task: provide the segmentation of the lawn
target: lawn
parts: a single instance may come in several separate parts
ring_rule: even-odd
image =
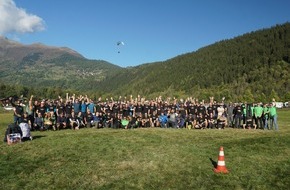
[[[127,130],[101,129],[82,129],[77,131],[69,130],[37,132],[33,132],[34,140],[10,146],[0,143],[0,189],[141,189],[246,189],[290,189],[290,110],[283,109],[278,111],[278,117],[279,131],[249,130],[236,129],[214,130],[159,129],[155,128]],[[230,170],[228,174],[217,174],[213,172],[214,166],[218,159],[220,145],[224,147],[226,168]],[[12,113],[2,112],[0,116],[0,135],[3,140],[5,127],[12,121]]]

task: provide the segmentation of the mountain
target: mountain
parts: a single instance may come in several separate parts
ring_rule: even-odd
[[[123,68],[102,60],[89,60],[83,57],[82,55],[75,51],[65,47],[54,47],[48,46],[38,43],[39,44],[24,45],[18,42],[13,41],[3,37],[0,37],[0,79],[4,84],[45,87],[58,87],[64,89],[71,89],[86,90],[95,84],[116,72],[117,72]]]
[[[202,48],[196,51],[175,57],[166,61],[142,65],[124,70],[113,77],[102,81],[102,88],[114,94],[144,94],[152,97],[160,95],[173,97],[192,96],[199,97],[207,100],[209,96],[214,96],[220,100],[224,96],[227,100],[238,101],[269,101],[271,96],[280,99],[290,99],[290,23],[286,23],[282,25],[277,25],[271,28],[251,32],[228,40],[224,40]]]
[[[37,88],[46,88],[38,92],[47,97],[51,96],[56,92],[61,93],[69,90],[76,92],[91,94],[95,96],[125,96],[142,94],[149,98],[153,98],[158,96],[183,98],[190,96],[208,100],[209,96],[214,96],[219,100],[223,97],[232,101],[261,101],[266,102],[273,98],[290,101],[290,22],[268,28],[250,32],[232,39],[222,40],[211,45],[203,47],[196,51],[177,56],[165,61],[139,65],[135,67],[122,68],[102,60],[89,60],[84,58],[76,52],[67,48],[48,47],[40,44],[28,45],[23,45],[4,38],[0,39],[0,89],[4,89],[2,84],[18,85],[33,88],[31,92],[27,89],[20,88],[19,93],[35,93]]]
[[[0,57],[2,61],[10,61],[15,62],[28,61],[30,60],[36,62],[42,62],[49,59],[56,58],[64,54],[71,54],[69,55],[74,56],[77,58],[84,58],[84,57],[75,51],[65,47],[52,47],[39,43],[28,45],[24,45],[18,42],[10,40],[4,37],[0,37]]]

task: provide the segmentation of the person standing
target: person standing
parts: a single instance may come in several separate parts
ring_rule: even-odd
[[[80,103],[78,98],[74,99],[76,98],[73,98],[73,109],[75,113],[76,116],[77,114],[78,116],[79,112],[81,112],[81,103]]]
[[[24,110],[21,104],[22,102],[19,100],[14,101],[16,102],[11,101],[11,103],[13,107],[14,115],[13,113],[14,119],[14,124],[18,124],[17,125],[21,123],[21,119],[23,115],[24,111]]]
[[[227,108],[227,119],[229,127],[233,127],[233,117],[234,107],[232,102],[231,101]]]
[[[268,104],[264,104],[263,109],[263,116],[264,130],[269,129],[270,129],[269,124],[268,126],[269,114],[269,109]]]
[[[89,99],[89,101],[87,105],[87,107],[94,116],[96,112],[96,107],[94,101],[91,99]]]
[[[277,117],[277,112],[276,108],[275,103],[270,103],[269,113],[270,119],[270,124],[271,128],[273,128],[274,130],[273,125],[274,125],[276,131],[277,130],[278,132],[278,125],[277,121],[278,115]]]
[[[258,129],[263,129],[263,119],[262,114],[263,116],[263,110],[262,103],[258,103],[257,106],[254,107],[255,121],[255,123]]]
[[[236,128],[240,128],[241,126],[241,120],[243,116],[242,111],[243,113],[243,110],[241,104],[238,103],[235,107],[234,110],[234,127]]]

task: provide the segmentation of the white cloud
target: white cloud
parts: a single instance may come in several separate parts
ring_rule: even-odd
[[[43,19],[35,15],[26,12],[26,10],[17,7],[13,0],[0,0],[0,35],[12,33],[29,33],[44,30],[45,28]]]

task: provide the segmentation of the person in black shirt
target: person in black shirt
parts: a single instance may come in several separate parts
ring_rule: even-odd
[[[194,104],[192,103],[190,103],[187,108],[188,112],[187,110],[188,115],[195,115],[196,111],[196,108]]]
[[[72,112],[73,106],[71,101],[67,101],[65,107],[65,113],[67,118],[69,118],[70,117]]]
[[[206,109],[203,103],[204,102],[200,102],[200,103],[197,108],[197,115],[201,114],[200,113],[204,116],[206,115]]]
[[[33,130],[43,130],[44,128],[43,116],[42,116],[40,112],[35,118],[33,126]]]
[[[24,112],[21,118],[21,122],[19,123],[27,123],[27,124],[31,125],[28,114],[26,113],[28,112]]]
[[[62,112],[65,116],[65,105],[61,102],[63,101],[59,100],[56,107],[56,113],[58,117]]]
[[[37,114],[41,114],[42,118],[44,118],[46,111],[47,107],[46,109],[45,101],[41,101],[40,105],[37,109],[36,112]]]
[[[94,118],[94,117],[90,110],[88,109],[86,114],[85,115],[84,119],[84,123],[86,127],[87,128],[91,128],[93,126]]]
[[[58,130],[62,129],[63,127],[63,129],[67,127],[67,119],[64,114],[65,113],[60,113],[60,114],[57,118],[56,126]]]
[[[112,112],[108,112],[105,116],[104,127],[109,128],[113,128],[113,117],[111,113]]]
[[[135,112],[137,116],[138,114],[138,116],[142,114],[143,109],[143,105],[139,102],[138,102],[135,108]]]
[[[207,121],[204,115],[200,112],[197,118],[196,124],[195,127],[197,129],[205,129],[207,125]]]
[[[21,102],[18,100],[14,101],[16,102],[11,102],[11,103],[14,108],[13,111],[14,109],[14,123],[18,125],[19,124],[20,124],[22,116],[24,112],[24,110],[22,106],[21,107]]]
[[[206,110],[208,117],[212,112],[212,116],[214,116],[214,112],[213,108],[212,103],[209,103],[209,106],[207,108],[207,112]]]
[[[241,104],[237,104],[234,109],[234,123],[235,123],[234,127],[236,128],[240,128],[241,126],[241,122],[243,115],[242,111],[242,107]]]
[[[207,127],[208,128],[212,129],[216,127],[217,121],[213,114],[213,111],[212,113],[211,111],[207,117],[208,124]]]
[[[137,118],[136,119],[135,115],[133,115],[129,117],[129,122],[128,127],[129,129],[133,129],[138,127]]]
[[[158,112],[154,111],[152,115],[150,114],[149,113],[150,122],[150,126],[153,127],[157,127],[158,123],[158,117],[156,113]]]
[[[155,104],[152,100],[150,103],[149,110],[149,114],[152,115],[153,115],[154,111],[155,113],[156,108]]]
[[[78,130],[80,127],[80,121],[78,116],[74,111],[73,109],[69,118],[66,119],[70,121],[69,122],[71,129],[73,129]]]
[[[193,129],[191,128],[195,127],[196,123],[196,121],[194,117],[194,115],[190,114],[186,119],[186,128],[189,129]]]

